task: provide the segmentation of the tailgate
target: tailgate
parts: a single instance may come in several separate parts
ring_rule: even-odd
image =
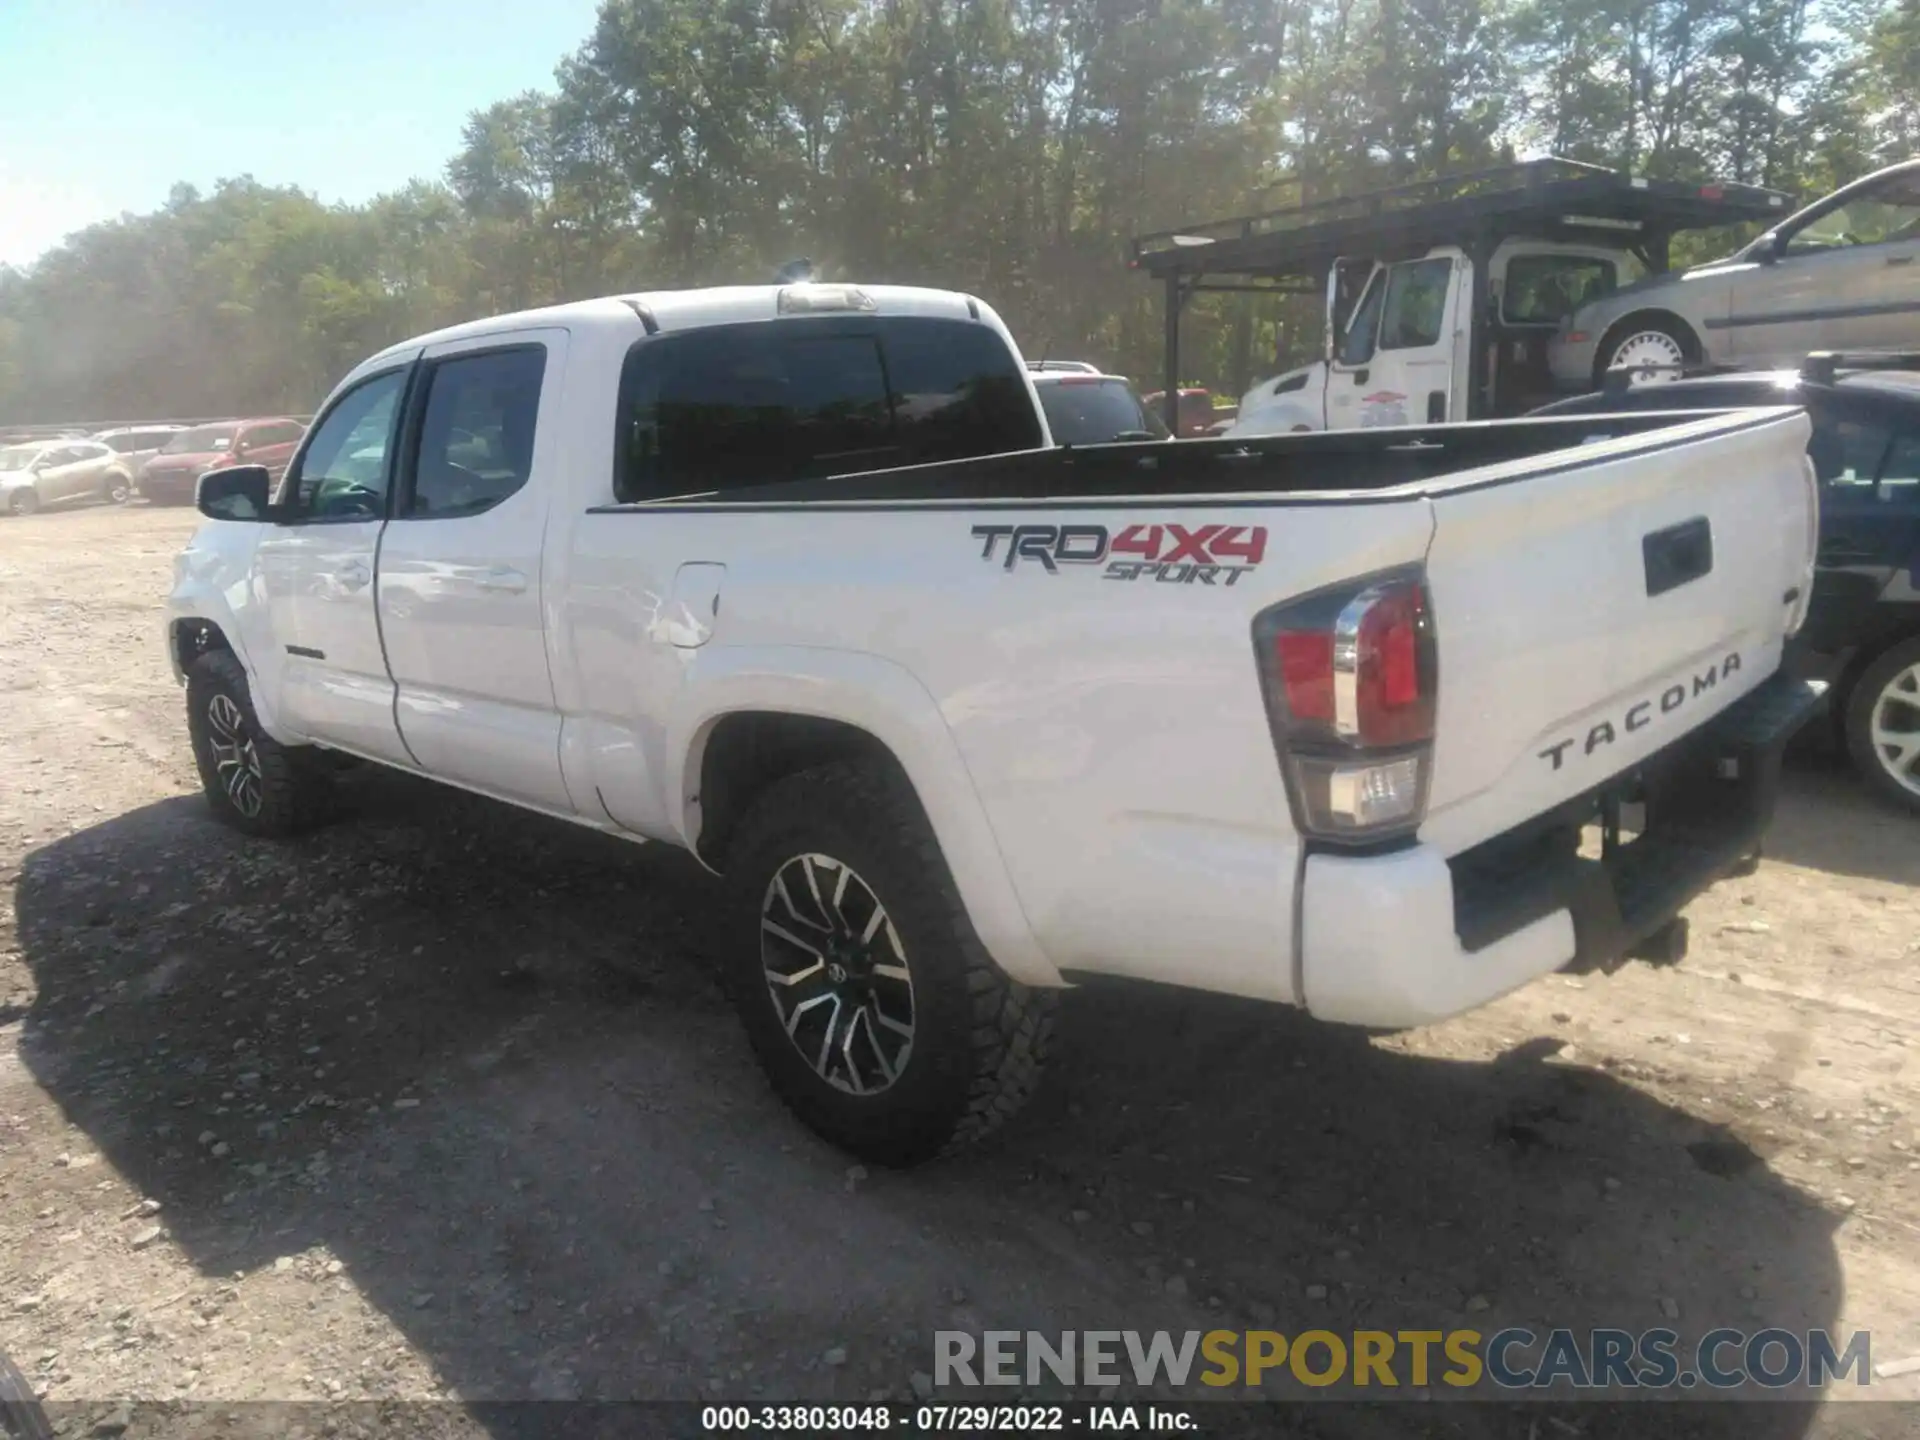
[[[1450,856],[1623,772],[1718,713],[1772,674],[1803,607],[1811,577],[1816,500],[1805,452],[1810,426],[1803,412],[1782,410],[1719,416],[1536,460],[1470,472],[1430,492],[1436,521],[1427,566],[1438,645],[1439,695],[1429,807],[1421,838]]]

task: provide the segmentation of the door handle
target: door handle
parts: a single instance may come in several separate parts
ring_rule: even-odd
[[[504,567],[495,567],[482,573],[476,581],[478,588],[486,591],[513,594],[523,593],[527,588],[527,579],[522,573]]]
[[[363,562],[355,560],[344,565],[336,572],[336,577],[343,588],[352,591],[360,590],[370,583],[371,575],[369,567]]]
[[[1364,367],[1352,371],[1353,383],[1357,386],[1367,383],[1369,376],[1369,369]]]

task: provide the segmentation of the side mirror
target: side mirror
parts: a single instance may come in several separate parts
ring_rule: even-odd
[[[268,518],[270,477],[266,467],[257,465],[237,465],[206,472],[200,476],[196,486],[196,507],[209,519],[227,521],[263,521]]]
[[[1784,254],[1787,242],[1785,237],[1777,233],[1770,232],[1759,238],[1754,247],[1753,258],[1762,265],[1770,265],[1776,263]]]

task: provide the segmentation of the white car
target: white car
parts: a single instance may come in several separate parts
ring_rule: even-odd
[[[1912,350],[1920,347],[1920,160],[1911,160],[1868,175],[1792,215],[1727,259],[1628,285],[1570,315],[1548,348],[1548,360],[1556,384],[1569,391],[1597,387],[1609,369],[1698,362],[1735,364],[1745,369],[1793,368],[1812,350]],[[1649,372],[1649,380],[1673,377],[1678,369]]]
[[[1821,699],[1779,667],[1806,605],[1816,541],[1805,413],[1783,408],[1683,420],[1663,415],[1462,425],[1418,448],[1394,431],[1247,441],[1052,448],[1031,376],[991,307],[948,291],[803,283],[608,298],[475,322],[391,346],[353,370],[326,401],[273,497],[265,468],[236,466],[201,477],[203,525],[177,563],[165,637],[212,812],[247,834],[279,837],[322,818],[332,801],[329,751],[437,780],[616,836],[684,847],[725,876],[730,895],[719,962],[757,1055],[780,1096],[817,1131],[866,1158],[907,1164],[990,1130],[1035,1084],[1058,992],[1077,976],[1132,976],[1303,1007],[1327,1021],[1404,1028],[1465,1011],[1557,968],[1610,966],[1651,942],[1671,960],[1677,911],[1761,844],[1785,740]],[[1582,860],[1580,825],[1646,799],[1639,837]]]

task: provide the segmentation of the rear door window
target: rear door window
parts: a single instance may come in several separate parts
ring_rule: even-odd
[[[400,515],[406,518],[434,518],[480,514],[522,489],[531,475],[536,425],[547,357],[546,347],[537,344],[444,358],[432,366],[412,482]]]
[[[1895,435],[1882,466],[1875,489],[1876,502],[1891,516],[1896,515],[1903,519],[1920,519],[1920,432],[1904,431]]]
[[[997,333],[972,322],[903,317],[853,320],[814,318],[717,326],[641,341],[630,354],[623,376],[614,493],[621,502],[720,493],[740,488],[1033,448],[1041,443],[1024,372]]]
[[[1848,495],[1871,495],[1891,437],[1890,427],[1873,419],[1833,418],[1816,425],[1809,442],[1808,452],[1823,490],[1833,494]]]
[[[1555,324],[1583,306],[1611,294],[1617,287],[1617,271],[1612,261],[1590,256],[1546,254],[1512,257],[1507,263],[1501,303],[1503,321],[1512,324]]]

